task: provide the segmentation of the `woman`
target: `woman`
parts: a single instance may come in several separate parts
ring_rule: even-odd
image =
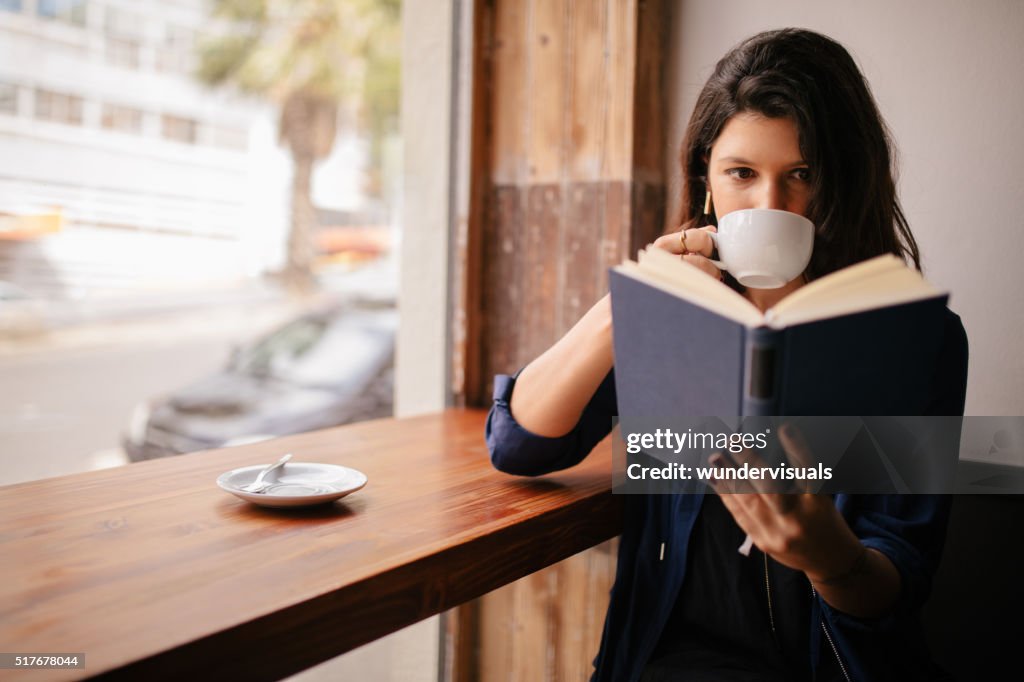
[[[707,495],[628,496],[616,575],[594,680],[883,680],[934,679],[942,673],[930,661],[918,618],[940,556],[950,502],[942,496]],[[738,45],[720,61],[699,97],[683,142],[681,230],[661,237],[654,243],[735,288],[763,311],[808,281],[882,253],[893,253],[920,267],[918,249],[896,197],[888,134],[862,75],[843,46],[810,31],[788,29],[759,34]],[[498,375],[486,436],[496,468],[519,475],[538,475],[577,464],[610,430],[615,403],[610,304],[605,296],[553,347],[512,377]],[[807,216],[816,226],[814,253],[805,273],[776,290],[747,290],[711,264],[715,216],[746,208],[775,208]],[[967,340],[958,316],[949,311],[928,414],[962,415],[966,388]],[[746,558],[735,549],[748,534],[757,548]],[[673,551],[666,559],[658,541],[666,536]]]

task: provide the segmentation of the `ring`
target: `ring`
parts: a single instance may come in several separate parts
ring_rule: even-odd
[[[680,241],[683,251],[683,255],[688,254],[688,249],[686,245],[685,228],[680,233]]]

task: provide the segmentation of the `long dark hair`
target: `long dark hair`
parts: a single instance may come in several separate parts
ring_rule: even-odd
[[[699,96],[685,134],[681,152],[683,181],[680,213],[675,225],[695,226],[703,213],[709,151],[726,123],[734,114],[751,111],[771,118],[790,117],[798,127],[800,152],[811,168],[812,185],[808,216],[816,226],[815,245],[806,276],[812,280],[857,262],[886,253],[893,253],[921,269],[918,247],[896,195],[893,168],[894,145],[865,80],[847,50],[826,36],[799,28],[764,32],[747,39],[729,52],[719,62]]]

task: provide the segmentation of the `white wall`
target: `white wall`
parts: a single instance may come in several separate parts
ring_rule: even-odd
[[[1019,290],[1024,268],[1024,133],[1020,127],[1024,114],[1024,1],[1008,0],[965,2],[958,0],[864,0],[860,2],[779,0],[768,3],[755,0],[681,1],[673,19],[669,79],[677,98],[669,103],[670,216],[678,203],[679,172],[675,162],[686,122],[701,86],[716,62],[732,45],[762,30],[792,26],[820,31],[842,43],[853,55],[867,77],[901,154],[899,193],[921,251],[926,278],[951,292],[950,307],[962,317],[970,342],[970,371],[966,412],[975,415],[1024,415],[1024,358],[1019,349],[1024,330],[1024,299]]]
[[[438,411],[445,407],[448,390],[448,275],[450,183],[451,97],[454,51],[453,20],[454,0],[406,0],[403,4],[403,61],[402,90],[403,176],[401,272],[399,307],[401,318],[396,359],[395,413],[400,416]]]

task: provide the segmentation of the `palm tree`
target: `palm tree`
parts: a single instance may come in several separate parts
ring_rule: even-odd
[[[279,140],[289,148],[294,164],[291,225],[284,280],[296,289],[307,290],[313,286],[312,263],[314,257],[311,235],[317,220],[311,196],[311,179],[315,163],[330,154],[336,135],[339,106],[350,104],[360,112],[359,122],[371,135],[371,191],[380,185],[374,180],[379,173],[383,136],[397,128],[400,33],[400,0],[212,0],[212,15],[223,29],[200,44],[198,79],[212,86],[231,85],[246,93],[267,97],[280,107]]]

